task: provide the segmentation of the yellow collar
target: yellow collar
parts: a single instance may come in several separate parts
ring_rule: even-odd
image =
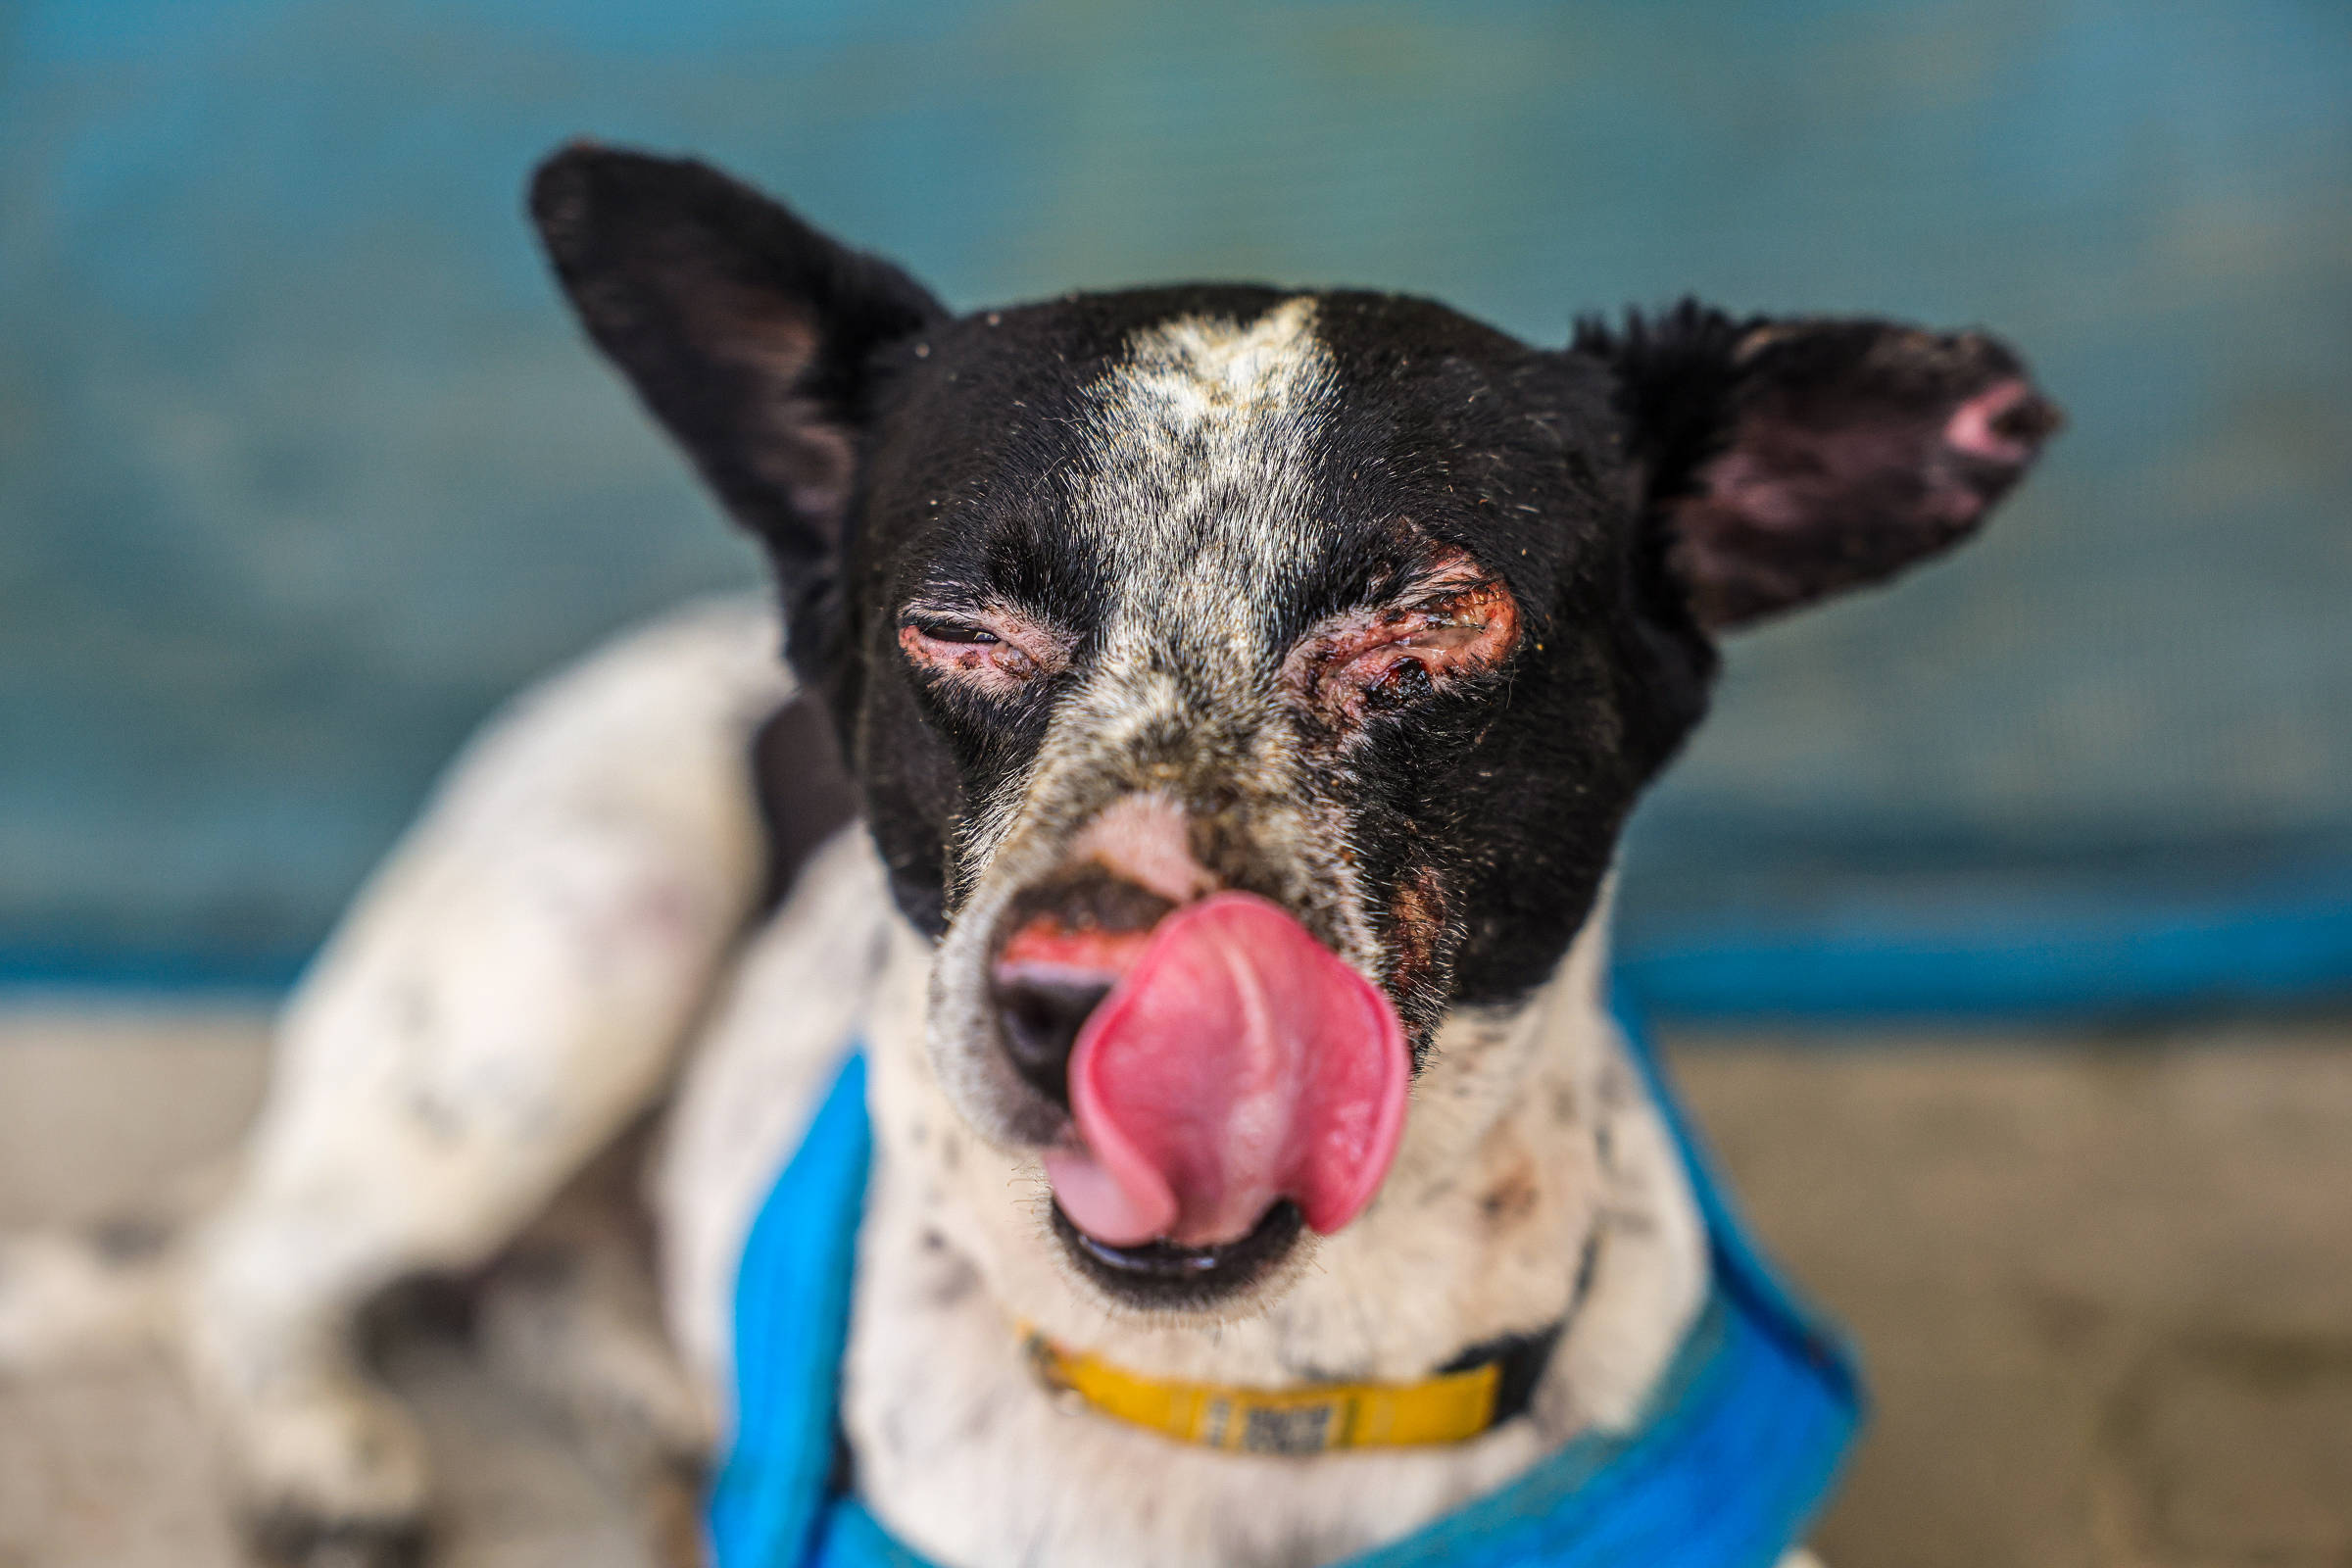
[[[1048,1388],[1106,1415],[1182,1442],[1232,1452],[1306,1455],[1351,1448],[1443,1444],[1466,1441],[1520,1412],[1557,1332],[1523,1341],[1474,1365],[1409,1383],[1315,1384],[1277,1390],[1155,1380],[1114,1366],[1089,1353],[1067,1351],[1024,1326],[1024,1348],[1034,1370]]]

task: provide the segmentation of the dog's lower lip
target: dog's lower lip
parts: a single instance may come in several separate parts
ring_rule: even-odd
[[[1222,1288],[1244,1286],[1288,1251],[1304,1226],[1298,1205],[1285,1199],[1271,1205],[1250,1233],[1232,1242],[1198,1249],[1160,1241],[1126,1247],[1113,1246],[1087,1235],[1054,1204],[1053,1226],[1067,1244],[1104,1277],[1145,1289],[1159,1288],[1214,1293]]]

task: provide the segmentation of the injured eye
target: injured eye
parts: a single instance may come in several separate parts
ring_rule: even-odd
[[[1286,662],[1287,679],[1329,721],[1346,724],[1430,697],[1465,676],[1492,668],[1507,655],[1517,638],[1517,609],[1508,592],[1463,557],[1448,564],[1401,602],[1335,616],[1303,640]]]
[[[921,637],[935,643],[983,645],[1000,643],[1003,639],[982,627],[942,620],[918,620],[910,623]]]
[[[944,614],[911,608],[902,615],[898,639],[903,652],[916,670],[950,679],[961,687],[987,695],[1009,695],[1042,673],[1054,673],[1067,665],[1067,641],[1030,618],[1008,611],[994,609],[975,614]]]

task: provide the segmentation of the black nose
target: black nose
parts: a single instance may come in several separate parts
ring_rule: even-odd
[[[1069,1058],[1083,1024],[1111,989],[1111,977],[1097,975],[1063,977],[1032,972],[998,976],[993,989],[1006,1054],[1020,1076],[1040,1093],[1066,1109],[1069,1104],[1067,1070]]]
[[[1146,946],[1152,927],[1175,906],[1169,900],[1090,862],[1029,888],[1009,903],[991,973],[991,990],[1006,1057],[1023,1080],[1064,1110],[1070,1108],[1067,1063],[1086,1021]]]

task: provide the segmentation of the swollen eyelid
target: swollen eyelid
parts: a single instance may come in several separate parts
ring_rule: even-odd
[[[938,642],[953,644],[993,645],[1003,641],[998,635],[984,628],[963,623],[948,621],[919,620],[913,623],[915,628],[922,636]]]
[[[1469,646],[1486,634],[1487,621],[1447,620],[1434,623],[1411,632],[1398,640],[1402,646],[1440,651],[1449,651]]]
[[[910,613],[901,623],[899,640],[904,653],[918,667],[970,683],[978,690],[1002,693],[1060,665],[1058,647],[1044,633],[1026,625],[979,624],[958,618]]]
[[[1470,583],[1452,592],[1345,619],[1301,646],[1292,657],[1289,675],[1308,701],[1336,721],[1355,720],[1375,709],[1392,710],[1447,687],[1461,677],[1493,668],[1509,654],[1519,635],[1515,602],[1497,582]]]

